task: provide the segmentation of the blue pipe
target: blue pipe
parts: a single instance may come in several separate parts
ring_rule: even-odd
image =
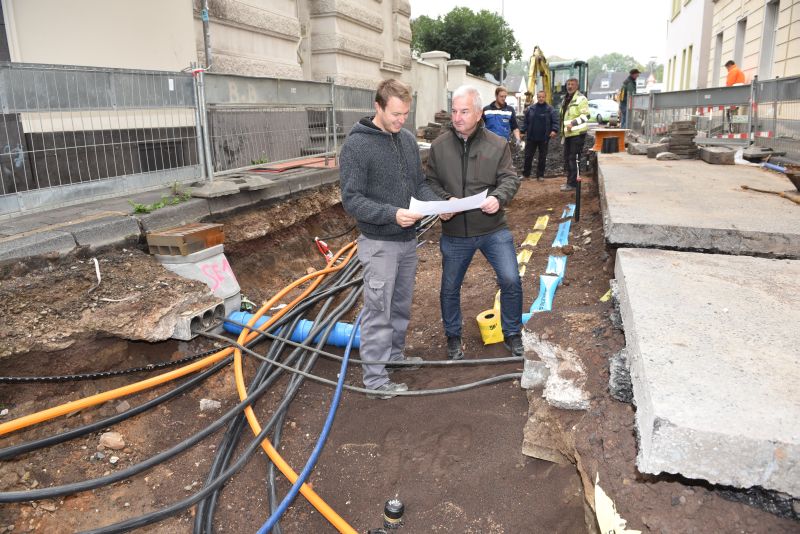
[[[786,168],[778,165],[766,162],[765,162],[761,164],[761,166],[766,168],[783,173],[786,173]]]
[[[346,346],[353,330],[353,325],[342,322],[338,322],[331,331],[327,340],[327,344],[340,347]],[[303,319],[299,321],[295,329],[289,338],[293,342],[300,343],[304,342],[314,325],[313,321]],[[239,311],[231,313],[228,318],[232,321],[243,324],[248,324],[254,314]],[[234,334],[240,334],[243,328],[237,324],[225,322],[224,327],[227,332]],[[357,328],[352,346],[355,348],[360,348],[360,328]],[[254,328],[259,328],[269,320],[270,316],[263,316],[255,323]],[[319,334],[313,341],[313,343],[318,343],[322,334]]]
[[[276,510],[268,519],[257,532],[257,534],[268,534],[288,508],[289,504],[296,498],[297,494],[313,469],[324,446],[333,423],[340,399],[351,350],[353,348],[356,335],[363,313],[363,308],[355,322],[356,328],[351,328],[351,332],[345,348],[336,388],[328,415],[318,440],[304,468],[287,494]]]

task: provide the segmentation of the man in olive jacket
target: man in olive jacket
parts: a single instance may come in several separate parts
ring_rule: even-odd
[[[462,342],[462,316],[460,304],[461,285],[475,252],[480,250],[494,269],[501,292],[501,324],[506,346],[516,356],[523,356],[524,351],[521,339],[522,289],[512,234],[507,227],[504,209],[511,201],[519,188],[520,180],[515,171],[507,142],[485,129],[481,120],[482,108],[480,94],[474,87],[462,86],[452,94],[452,127],[433,141],[427,161],[426,172],[428,183],[434,192],[445,199],[462,198],[488,190],[486,199],[479,208],[455,214],[442,215],[442,234],[440,245],[443,261],[440,303],[450,359],[463,359]]]

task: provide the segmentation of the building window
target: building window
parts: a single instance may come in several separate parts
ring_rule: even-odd
[[[716,87],[720,86],[720,73],[722,66],[722,56],[723,36],[723,32],[721,32],[716,35],[715,42],[714,61],[712,75],[712,86]]]
[[[762,79],[770,79],[772,76],[772,71],[774,60],[774,51],[776,39],[778,16],[780,10],[779,6],[780,4],[779,0],[775,0],[767,3],[765,9],[764,27],[761,45],[761,50],[759,62],[759,77]]]
[[[736,31],[736,35],[734,55],[734,62],[740,67],[743,65],[743,54],[747,24],[747,19],[743,18],[737,22]]]
[[[671,87],[671,72],[672,58],[668,59],[668,63],[665,72],[665,76],[666,78],[665,83],[665,87],[667,91],[669,91]]]
[[[683,48],[682,55],[682,60],[680,72],[680,79],[679,90],[684,89],[685,80],[686,62],[686,56],[687,50]]]
[[[681,0],[672,0],[672,19],[674,19],[680,13],[681,7]]]
[[[686,64],[685,71],[686,69],[685,84],[684,89],[689,89],[691,85],[692,56],[693,49],[693,45],[688,46]]]
[[[674,90],[676,85],[676,74],[677,56],[673,56],[672,61],[671,80],[671,90]]]

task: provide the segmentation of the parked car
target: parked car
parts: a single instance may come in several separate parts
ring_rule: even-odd
[[[611,118],[618,119],[619,104],[613,100],[609,99],[594,99],[589,101],[590,117],[595,120],[600,124],[607,124]]]

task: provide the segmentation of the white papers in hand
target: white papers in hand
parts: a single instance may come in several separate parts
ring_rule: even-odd
[[[420,201],[413,197],[410,201],[409,211],[425,215],[438,215],[448,213],[455,213],[479,208],[487,196],[488,189],[477,194],[460,199],[444,201]]]

